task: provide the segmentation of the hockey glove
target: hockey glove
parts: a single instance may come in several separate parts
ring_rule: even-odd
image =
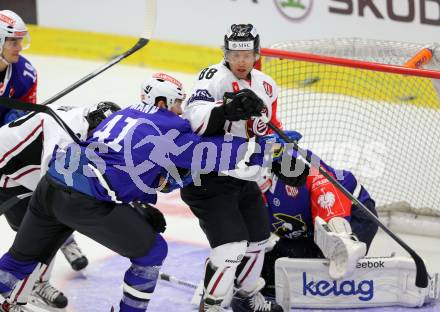
[[[302,162],[298,162],[296,156],[287,156],[286,153],[283,153],[285,157],[290,157],[290,164],[289,168],[285,168],[282,164],[281,160],[277,160],[272,163],[272,172],[283,182],[288,185],[295,187],[303,186],[306,182],[307,176],[309,175],[310,167],[306,164]]]
[[[166,221],[164,215],[156,208],[148,204],[144,203],[134,202],[133,207],[146,219],[156,232],[161,233],[165,232],[166,228]]]
[[[170,175],[166,169],[162,168],[161,173],[161,178],[162,176],[165,180],[165,184],[162,185],[162,190],[161,188],[160,192],[165,193],[169,193],[174,190],[177,189],[182,188],[192,183],[192,178],[191,169],[177,168],[180,176],[180,181],[176,180],[173,176]]]
[[[230,92],[225,92],[223,99],[223,106],[225,117],[225,119],[230,121],[247,120],[251,117],[256,116],[256,117],[261,116],[261,112],[264,107],[264,103],[252,90],[248,89],[243,89],[236,93]]]

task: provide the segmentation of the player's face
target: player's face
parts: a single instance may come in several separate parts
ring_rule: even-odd
[[[14,63],[18,62],[20,53],[23,49],[23,38],[6,38],[5,43],[3,47],[3,57],[6,61],[10,63]]]
[[[177,99],[174,104],[170,107],[170,111],[171,111],[177,115],[181,115],[182,113],[182,109],[181,104],[182,106],[182,100],[178,99]]]
[[[235,76],[240,79],[246,79],[248,75],[252,69],[257,59],[257,54],[253,51],[226,51],[225,57],[227,62],[229,63],[230,69]]]
[[[174,103],[169,109],[171,111],[177,115],[181,115],[182,113],[182,107],[181,109],[182,100],[178,99],[176,99]],[[160,100],[157,104],[158,107],[162,108],[167,109],[167,105],[165,101]]]

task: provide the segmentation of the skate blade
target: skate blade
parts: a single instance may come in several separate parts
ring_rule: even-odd
[[[66,308],[58,308],[50,306],[43,302],[37,299],[31,297],[31,298],[28,299],[28,302],[25,307],[30,312],[67,312]]]

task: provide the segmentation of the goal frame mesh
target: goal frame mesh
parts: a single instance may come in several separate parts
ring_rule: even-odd
[[[380,62],[375,62],[375,56],[350,54],[343,57],[338,57],[339,51],[333,46],[322,54],[309,53],[321,45],[328,44],[328,41],[311,40],[298,43],[293,41],[291,45],[284,43],[275,44],[270,48],[261,48],[261,58],[256,67],[274,78],[280,87],[280,83],[267,70],[269,63],[278,60],[321,64],[371,72],[372,73],[391,75],[410,77],[420,77],[424,82],[426,78],[435,79],[440,79],[440,71],[434,69],[440,68],[440,63],[435,60],[426,69],[408,68],[397,63],[407,59],[424,46],[417,44],[408,44],[407,55],[399,55],[399,60],[394,59],[387,63],[381,54]],[[413,207],[406,201],[396,201],[378,205],[379,214],[383,221],[396,231],[440,237],[440,230],[424,231],[419,230],[440,223],[440,195],[436,195],[438,199],[438,207]],[[372,40],[368,41],[356,38],[342,38],[340,39],[331,39],[332,44],[341,41],[355,46],[361,42],[360,46],[372,43],[373,49],[376,41]],[[278,116],[286,130],[297,130],[293,124],[286,123],[282,113]],[[381,41],[379,45],[393,47],[405,46],[391,42]],[[285,98],[280,98],[278,104],[279,108],[288,105]],[[283,91],[283,83],[281,83],[280,95]],[[279,49],[286,45],[289,50]],[[412,101],[411,97],[401,101]],[[420,225],[413,226],[416,220]],[[302,133],[307,138],[308,133]],[[371,192],[373,199],[375,194]],[[313,78],[310,84],[314,83]],[[341,48],[348,49],[342,46]]]

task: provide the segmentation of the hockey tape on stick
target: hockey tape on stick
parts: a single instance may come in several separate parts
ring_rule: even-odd
[[[6,212],[11,208],[16,205],[19,201],[23,199],[31,196],[33,192],[29,192],[27,193],[21,194],[13,197],[9,199],[1,204],[0,205],[0,216],[4,214]]]
[[[383,230],[392,238],[404,249],[409,253],[415,262],[416,268],[416,278],[415,285],[420,288],[424,288],[428,287],[428,275],[425,264],[421,257],[401,239],[384,225],[371,211],[340,184],[337,180],[321,167],[319,163],[313,162],[307,154],[307,152],[298,146],[297,142],[290,139],[284,132],[271,122],[269,121],[266,125],[287,142],[291,143],[294,150],[296,150],[300,156],[299,160],[304,162],[310,166],[318,169],[320,174],[321,174],[340,191],[355,205],[360,208],[364,215],[377,225]]]
[[[410,59],[404,64],[404,67],[413,68],[420,68],[424,65],[430,62],[433,56],[433,52],[432,49],[425,47],[427,48],[423,48]]]
[[[76,135],[72,129],[49,107],[47,106],[27,103],[23,102],[13,99],[0,97],[0,105],[8,108],[34,112],[37,113],[45,113],[53,117],[54,119],[63,129],[76,143],[80,143],[80,139]]]
[[[181,280],[171,275],[161,272],[160,272],[159,276],[160,280],[163,280],[169,282],[173,284],[180,285],[193,289],[197,289],[197,285],[191,282],[187,281]]]
[[[69,93],[88,81],[95,77],[101,73],[142,48],[148,44],[150,40],[153,33],[154,28],[156,21],[156,0],[146,0],[146,8],[145,23],[142,35],[138,40],[136,44],[128,50],[116,57],[106,64],[97,69],[66,88],[40,104],[43,105],[47,105],[52,103]]]

